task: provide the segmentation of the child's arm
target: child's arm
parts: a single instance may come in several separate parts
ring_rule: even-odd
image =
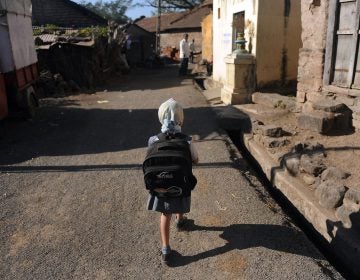
[[[194,164],[197,164],[199,161],[198,153],[193,143],[194,142],[190,142],[190,148],[192,160]]]

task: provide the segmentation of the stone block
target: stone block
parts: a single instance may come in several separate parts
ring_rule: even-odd
[[[310,90],[307,94],[307,101],[311,102],[315,102],[322,98],[322,96],[320,94],[321,89],[322,85],[322,79],[320,82],[320,79],[317,83],[316,80],[313,84],[311,91]]]
[[[353,227],[352,220],[351,222],[350,216],[351,214],[356,213],[356,212],[351,209],[348,208],[344,205],[343,205],[336,209],[335,215],[342,223],[343,227],[349,229]]]
[[[360,130],[360,120],[352,120],[352,124],[353,126],[357,131]]]
[[[353,189],[349,189],[346,193],[343,202],[343,204],[350,209],[354,210],[356,213],[356,211],[360,211],[360,190]]]
[[[356,120],[360,120],[360,111],[355,111],[355,107],[354,110],[352,114],[352,118]]]
[[[300,162],[299,155],[293,155],[288,157],[287,157],[283,159],[284,166],[289,173],[293,176],[295,176],[299,173],[300,169]]]
[[[348,173],[343,171],[338,168],[334,167],[329,167],[321,173],[321,179],[322,181],[331,180],[340,180],[348,178],[351,175]]]
[[[276,126],[272,125],[263,125],[258,127],[261,132],[262,135],[264,136],[275,137],[279,137],[283,136],[284,133],[281,127]]]
[[[325,181],[320,184],[315,191],[315,196],[318,198],[320,205],[328,209],[334,209],[338,207],[342,204],[342,201],[346,191],[346,189],[344,185],[338,182],[332,181]]]
[[[221,90],[221,101],[225,104],[227,105],[244,104],[250,103],[251,97],[251,92],[246,89],[237,89],[229,87],[230,86],[225,85]]]
[[[316,179],[316,177],[312,175],[308,174],[303,174],[302,178],[304,182],[308,185],[313,185],[315,183]]]
[[[336,102],[342,103],[349,107],[354,106],[355,102],[355,100],[356,99],[347,97],[341,96],[337,96],[336,98]]]
[[[322,98],[313,103],[313,109],[315,110],[319,110],[327,112],[336,113],[340,113],[345,111],[349,109],[348,108],[345,104],[326,98]]]
[[[311,156],[307,154],[303,154],[300,159],[300,170],[305,173],[316,176],[320,175],[326,168],[325,164],[323,162],[323,156],[319,154]]]
[[[351,118],[351,111],[345,111],[342,113],[336,113],[334,117],[334,123],[332,129],[332,130],[343,131],[348,131],[351,127],[352,123]]]
[[[301,115],[298,118],[298,124],[300,128],[307,129],[323,134],[329,132],[331,129],[333,125],[334,121],[334,114],[321,111],[314,111],[312,112],[299,114]]]
[[[306,92],[304,92],[298,91],[296,95],[296,101],[300,103],[305,103],[306,99]]]
[[[282,147],[288,145],[290,143],[289,139],[285,138],[286,137],[278,138],[264,136],[263,139],[263,144],[264,146],[269,148]]]

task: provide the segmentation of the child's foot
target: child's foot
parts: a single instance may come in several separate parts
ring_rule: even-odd
[[[161,251],[161,255],[162,263],[167,264],[169,263],[170,253],[171,255],[171,250],[170,246],[165,246],[163,247],[162,247]]]

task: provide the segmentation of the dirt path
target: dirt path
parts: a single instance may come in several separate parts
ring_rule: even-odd
[[[218,130],[212,111],[201,94],[194,90],[191,80],[182,80],[176,76],[176,68],[167,68],[162,70],[140,71],[129,76],[119,78],[108,84],[105,90],[92,95],[79,95],[61,99],[45,99],[38,119],[31,122],[8,121],[1,124],[0,149],[0,279],[342,279],[338,274],[267,194],[226,136]],[[175,258],[170,268],[161,265],[159,251],[158,215],[145,210],[147,194],[143,186],[141,164],[145,154],[148,137],[157,133],[160,127],[157,118],[157,109],[160,103],[171,97],[178,100],[185,106],[185,122],[184,131],[194,137],[201,160],[194,172],[198,179],[198,185],[192,196],[192,211],[188,216],[194,223],[188,232],[177,233],[172,226],[172,246]]]

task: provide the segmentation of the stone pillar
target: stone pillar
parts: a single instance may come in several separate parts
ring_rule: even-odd
[[[251,101],[251,95],[255,89],[255,59],[253,55],[244,53],[235,55],[233,54],[228,56],[224,58],[226,65],[226,80],[223,87],[221,91],[221,100],[226,104],[233,104],[231,105],[250,103]]]

